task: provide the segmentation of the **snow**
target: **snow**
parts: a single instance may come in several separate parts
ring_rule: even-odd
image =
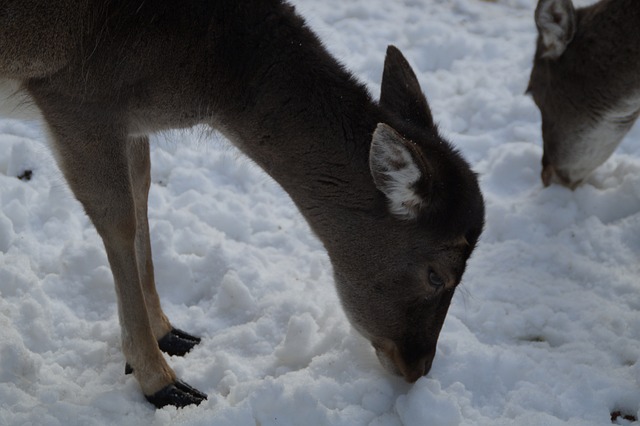
[[[350,327],[338,303],[327,255],[282,189],[217,135],[204,137],[201,131],[171,133],[153,138],[150,222],[158,288],[167,313],[175,325],[204,339],[187,357],[171,357],[168,361],[183,380],[210,395],[199,407],[155,409],[145,401],[133,377],[125,376],[112,279],[99,237],[66,186],[45,144],[45,132],[35,123],[0,118],[0,374],[0,425],[402,425],[610,425],[612,412],[639,417],[640,402],[640,126],[635,126],[614,155],[574,192],[558,186],[543,189],[539,178],[541,150],[540,115],[525,92],[535,41],[532,0],[351,0],[293,1],[327,45],[377,96],[386,44],[397,45],[413,65],[442,131],[455,143],[480,175],[487,206],[487,226],[455,297],[444,326],[431,372],[411,386],[383,371],[369,344]],[[30,181],[15,178],[32,169]]]

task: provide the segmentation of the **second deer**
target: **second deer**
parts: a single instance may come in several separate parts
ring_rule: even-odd
[[[544,153],[542,159],[542,180],[545,186],[557,182],[573,189],[582,183],[591,172],[607,160],[633,125],[640,113],[640,2],[636,0],[604,0],[584,8],[576,9],[571,0],[539,0],[534,19],[539,32],[536,51],[528,89],[541,112]]]

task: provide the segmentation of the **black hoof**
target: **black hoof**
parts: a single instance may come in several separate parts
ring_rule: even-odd
[[[161,408],[165,406],[170,405],[180,408],[190,405],[198,405],[203,401],[207,399],[207,395],[181,381],[177,381],[174,383],[164,388],[153,395],[149,396],[145,395],[146,399],[157,408]]]
[[[182,356],[189,352],[194,346],[201,342],[201,338],[192,336],[181,330],[174,328],[157,342],[161,351],[173,356]]]
[[[189,334],[179,329],[174,328],[158,341],[159,349],[171,356],[182,356],[189,352],[194,346],[201,342],[201,338],[189,335]],[[125,374],[128,375],[133,373],[133,368],[126,362],[125,369]]]

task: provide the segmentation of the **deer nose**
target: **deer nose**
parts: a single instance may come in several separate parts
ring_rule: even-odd
[[[405,369],[401,369],[405,379],[408,383],[412,383],[416,382],[419,378],[426,375],[430,371],[432,364],[433,360],[433,356],[429,355],[417,361],[417,362],[410,366],[405,365]]]
[[[395,343],[390,340],[385,340],[383,344],[375,345],[376,353],[382,364],[387,370],[393,373],[404,377],[407,382],[413,383],[430,371],[435,354],[435,348],[424,356],[414,361],[407,361]]]

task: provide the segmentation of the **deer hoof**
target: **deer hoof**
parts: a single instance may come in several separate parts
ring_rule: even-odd
[[[189,352],[194,346],[201,342],[201,338],[189,335],[189,334],[181,330],[173,328],[170,332],[158,341],[159,349],[171,356],[182,356]],[[128,375],[133,373],[133,369],[128,362],[125,366],[125,374]]]
[[[182,356],[189,352],[194,346],[202,341],[199,337],[192,336],[181,330],[174,328],[157,342],[161,351],[173,356]]]
[[[180,408],[190,405],[198,405],[203,401],[207,399],[207,395],[181,381],[176,381],[176,382],[164,388],[150,396],[145,395],[146,399],[157,408],[161,408],[168,405],[174,406]]]

